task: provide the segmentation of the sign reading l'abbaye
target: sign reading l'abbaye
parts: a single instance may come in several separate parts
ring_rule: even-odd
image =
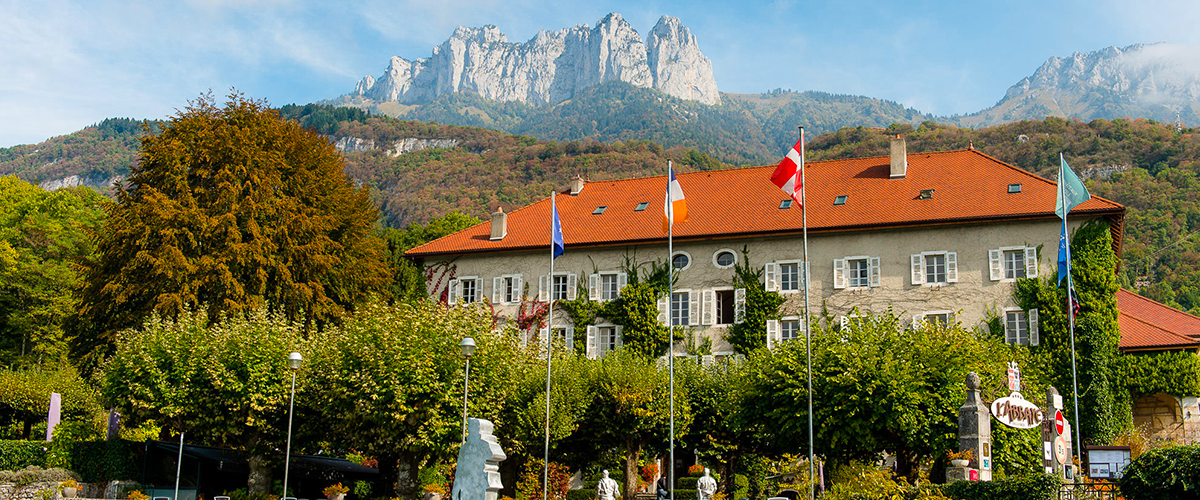
[[[1041,425],[1044,418],[1044,412],[1035,404],[1023,399],[1018,393],[995,400],[991,406],[991,414],[1002,423],[1011,427],[1023,429],[1035,428]]]

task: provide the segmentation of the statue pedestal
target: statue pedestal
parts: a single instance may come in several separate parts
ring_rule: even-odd
[[[961,480],[968,481],[978,481],[979,479],[978,470],[970,467],[948,467],[946,473],[947,483]]]

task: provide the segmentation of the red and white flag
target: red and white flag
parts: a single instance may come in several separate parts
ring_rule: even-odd
[[[771,176],[771,181],[792,198],[794,199],[797,204],[801,204],[802,179],[801,170],[801,166],[803,162],[802,150],[803,150],[802,137],[787,154],[774,171]]]
[[[668,178],[669,182],[664,202],[663,232],[668,231],[673,224],[677,222],[686,222],[688,219],[688,213],[684,194],[677,179],[674,174],[673,169],[669,163],[668,170],[669,174]]]

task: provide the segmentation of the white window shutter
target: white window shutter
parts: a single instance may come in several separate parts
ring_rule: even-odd
[[[1030,247],[1025,247],[1026,277],[1031,278],[1038,277],[1038,265],[1037,252],[1036,248]]]
[[[840,327],[843,329],[848,329],[850,326],[850,321],[848,317],[846,316],[840,316],[839,320],[840,322]]]
[[[589,274],[588,279],[588,296],[589,300],[594,301],[600,300],[600,275],[596,274]]]
[[[449,282],[447,295],[448,299],[448,304],[453,305],[457,304],[459,291],[459,279],[454,279]]]
[[[549,353],[550,330],[549,326],[544,326],[539,331],[539,343],[540,349],[544,352]]]
[[[668,311],[669,301],[667,297],[661,297],[657,300],[658,318],[663,327],[669,326],[669,321],[670,317]]]
[[[688,292],[689,300],[689,309],[688,326],[696,326],[700,324],[700,295],[694,292]]]
[[[955,325],[957,323],[956,316],[956,312],[949,312],[945,315],[947,316],[946,325],[948,327]]]
[[[540,275],[539,278],[538,296],[538,300],[542,302],[548,302],[548,292],[547,279],[548,275]]]
[[[924,322],[924,318],[923,314],[917,314],[913,316],[911,326],[914,329],[920,329]]]
[[[833,264],[833,285],[834,289],[845,289],[847,286],[847,282],[845,272],[846,259],[834,259]]]
[[[704,325],[711,325],[715,324],[715,320],[716,292],[713,290],[702,290],[702,318],[701,323]]]
[[[1006,312],[1002,319],[1003,323],[1005,342],[1011,344],[1015,344],[1019,341],[1016,337],[1016,331],[1011,328],[1007,318],[1008,314]]]
[[[778,291],[778,267],[776,263],[766,263],[764,272],[765,280],[765,291]]]
[[[701,365],[705,367],[710,367],[715,365],[715,355],[701,355]]]
[[[948,283],[954,283],[958,282],[957,256],[956,252],[946,252],[946,274]]]
[[[871,257],[868,259],[869,269],[869,287],[881,287],[881,274],[880,257]]]
[[[1028,313],[1029,341],[1031,346],[1038,346],[1040,342],[1039,321],[1039,314],[1038,309],[1030,309]]]
[[[767,320],[766,325],[766,344],[768,349],[773,349],[780,337],[780,324],[778,320]]]
[[[519,275],[514,278],[514,290],[513,299],[512,303],[519,303],[524,296],[524,285],[523,278]]]
[[[746,288],[739,288],[735,290],[734,297],[734,324],[740,324],[745,321],[746,309]]]
[[[619,325],[615,327],[615,344],[617,349],[623,347],[623,327]]]
[[[503,278],[499,277],[495,277],[493,280],[493,285],[492,304],[498,304],[502,303]]]
[[[576,299],[576,293],[578,284],[577,281],[577,275],[573,273],[567,275],[567,300],[571,301]]]
[[[598,327],[590,325],[587,327],[585,351],[586,356],[590,359],[597,359],[599,347],[598,342]]]
[[[483,285],[484,281],[483,278],[478,278],[474,281],[476,282],[475,290],[475,294],[474,301],[483,301],[484,294],[484,290]]]
[[[1002,258],[1003,252],[999,249],[991,249],[989,252],[990,274],[990,279],[993,281],[1001,280],[1004,276],[1004,272]]]
[[[911,254],[911,279],[913,285],[920,285],[924,284],[923,256],[920,254]]]
[[[569,353],[573,353],[574,349],[573,339],[574,335],[574,327],[572,326],[565,329],[565,346],[568,352]]]
[[[623,272],[622,273],[618,273],[617,278],[618,297],[620,296],[621,290],[627,286],[628,280],[628,274]]]

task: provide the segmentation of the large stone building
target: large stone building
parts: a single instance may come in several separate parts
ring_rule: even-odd
[[[1056,183],[973,150],[906,154],[903,139],[893,139],[891,156],[809,162],[806,169],[809,266],[803,265],[802,211],[768,179],[774,166],[683,173],[676,175],[686,196],[689,220],[675,224],[672,261],[679,273],[671,315],[675,324],[688,326],[688,334],[712,339],[714,355],[733,353],[723,334],[738,318],[745,292],[733,289],[734,266],[748,253],[752,265],[764,268],[764,286],[785,296],[781,320],[769,322],[763,335],[773,342],[802,337],[803,281],[808,269],[812,313],[828,312],[852,322],[854,314],[895,312],[909,321],[955,321],[975,327],[993,313],[1001,317],[1011,342],[1037,343],[1037,311],[1021,311],[1011,298],[1014,279],[1054,271],[1061,221],[1055,214]],[[430,276],[430,293],[454,305],[488,301],[500,317],[517,318],[534,301],[575,298],[578,288],[595,300],[613,299],[627,280],[622,271],[626,257],[642,262],[667,259],[667,234],[662,228],[665,176],[590,182],[577,179],[557,197],[567,253],[555,261],[555,276],[549,280],[551,202],[549,198],[506,214],[495,213],[490,221],[412,249],[407,255],[421,260]],[[620,326],[600,320],[597,325],[572,325],[567,314],[557,312],[551,322],[557,333],[574,341],[586,335],[586,352],[595,357],[621,344]],[[1095,197],[1070,212],[1071,229],[1096,218],[1110,225],[1118,251],[1125,209],[1114,202]]]
[[[1122,289],[1116,295],[1119,313],[1119,328],[1121,333],[1119,347],[1123,355],[1130,356],[1151,355],[1164,352],[1183,351],[1200,355],[1200,318]],[[1164,443],[1189,444],[1200,443],[1200,398],[1195,394],[1179,394],[1155,393],[1140,395],[1134,402],[1132,409],[1133,422],[1136,428],[1145,433],[1155,444]]]

